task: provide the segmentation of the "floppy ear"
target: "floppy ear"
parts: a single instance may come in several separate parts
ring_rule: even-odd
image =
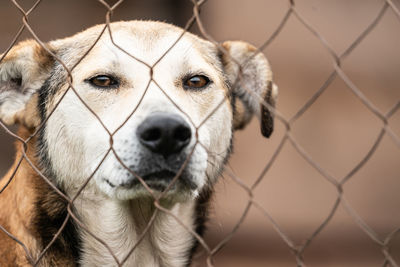
[[[247,43],[240,41],[228,41],[221,44],[227,53],[223,53],[222,58],[222,62],[224,69],[229,81],[234,99],[234,129],[242,129],[248,124],[254,113],[261,118],[261,131],[264,137],[268,137],[273,133],[273,114],[269,109],[274,107],[278,92],[278,87],[272,82],[272,73],[268,61],[262,53],[257,53],[257,49],[253,46]]]
[[[37,109],[37,102],[38,98],[37,93],[44,82],[49,75],[51,66],[53,61],[52,57],[36,42],[32,40],[28,40],[20,43],[11,49],[7,55],[0,62],[0,119],[6,124],[11,125],[19,123],[29,128],[33,128],[39,125],[40,121],[39,115]],[[0,59],[4,56],[1,54]]]

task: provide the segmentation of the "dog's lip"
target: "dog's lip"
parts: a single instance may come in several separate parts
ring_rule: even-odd
[[[162,184],[168,183],[169,182],[173,180],[173,178],[178,174],[169,170],[162,170],[160,171],[153,172],[140,176],[145,183],[150,187],[154,187],[152,186],[158,187]],[[141,184],[140,180],[136,178],[130,179],[132,180],[117,185],[113,183],[109,180],[105,178],[104,180],[109,186],[113,188],[120,187],[124,188],[129,189],[135,186],[136,185]]]
[[[114,188],[117,186],[112,183],[107,179],[103,179],[110,187]]]
[[[160,170],[162,171],[158,171],[146,174],[142,176],[143,180],[146,181],[151,181],[156,180],[154,181],[163,180],[167,180],[167,181],[172,179],[178,174],[169,170]]]

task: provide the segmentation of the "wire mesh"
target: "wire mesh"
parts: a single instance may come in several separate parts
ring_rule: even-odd
[[[287,10],[275,31],[259,46],[254,54],[261,53],[275,41],[285,27],[289,19],[294,18],[298,20],[304,28],[317,38],[332,58],[332,71],[321,87],[316,91],[292,117],[287,118],[257,95],[255,95],[268,110],[275,115],[276,120],[285,127],[285,132],[278,146],[256,180],[249,186],[226,165],[224,172],[248,194],[248,201],[242,215],[229,233],[212,248],[205,239],[159,202],[177,181],[191,158],[195,146],[204,146],[198,139],[193,149],[166,190],[160,195],[156,195],[143,179],[129,168],[122,160],[113,146],[113,139],[115,135],[135,114],[151,83],[155,84],[159,89],[170,101],[178,109],[191,121],[197,136],[200,129],[221,106],[227,99],[223,99],[209,115],[200,124],[195,125],[188,114],[183,110],[154,77],[155,68],[196,23],[203,38],[211,42],[226,56],[231,57],[223,46],[211,36],[200,15],[200,11],[207,1],[203,0],[191,0],[193,7],[192,15],[179,36],[152,65],[143,61],[136,55],[131,54],[120,46],[114,39],[111,27],[113,13],[117,12],[124,0],[110,4],[103,0],[96,0],[106,8],[105,24],[95,41],[78,61],[71,68],[52,52],[40,38],[29,22],[29,16],[35,12],[44,1],[40,0],[36,1],[29,10],[24,10],[16,0],[10,1],[17,7],[21,15],[22,24],[11,43],[0,59],[0,64],[18,41],[23,31],[28,31],[34,40],[48,52],[62,67],[67,73],[68,88],[53,109],[46,118],[27,139],[23,139],[8,128],[4,123],[0,121],[1,128],[18,142],[21,147],[22,154],[17,160],[16,167],[0,191],[1,195],[12,182],[18,169],[23,161],[27,162],[53,190],[67,202],[67,214],[58,230],[51,240],[37,255],[33,255],[23,242],[18,239],[15,233],[11,233],[4,227],[0,225],[0,230],[25,250],[27,259],[32,266],[40,266],[42,260],[48,250],[55,242],[65,228],[68,222],[73,221],[83,231],[105,247],[115,262],[115,266],[123,266],[147,234],[159,213],[166,213],[175,220],[197,240],[205,254],[207,266],[214,266],[213,258],[236,234],[248,216],[249,210],[253,207],[269,220],[275,230],[295,257],[294,263],[298,266],[306,266],[307,262],[304,258],[304,253],[310,245],[325,228],[336,214],[339,206],[343,206],[346,211],[357,225],[380,249],[384,258],[383,266],[400,266],[391,253],[391,248],[393,240],[400,231],[400,227],[394,230],[388,235],[381,237],[371,228],[347,201],[344,189],[349,180],[362,169],[376,151],[385,135],[391,138],[396,147],[400,149],[400,138],[392,129],[389,120],[400,108],[400,101],[396,102],[394,106],[385,112],[380,111],[363,93],[355,84],[342,68],[342,64],[375,28],[388,12],[393,12],[400,22],[400,12],[396,5],[390,0],[383,1],[375,16],[354,39],[343,53],[337,54],[328,42],[296,7],[296,1],[289,0]],[[382,122],[382,126],[378,135],[363,158],[344,177],[336,177],[322,167],[318,163],[297,141],[292,132],[292,126],[325,92],[335,79],[340,79],[347,85],[347,89],[357,97],[368,110]],[[110,147],[93,172],[74,196],[67,196],[33,163],[28,151],[28,144],[41,130],[57,108],[68,92],[72,92],[92,115],[97,119],[110,138]],[[147,225],[139,235],[137,242],[123,258],[119,258],[106,241],[96,236],[74,212],[75,201],[92,179],[109,154],[114,155],[121,165],[125,169],[138,179],[143,186],[153,196],[155,209]],[[336,198],[329,210],[328,215],[305,241],[297,244],[261,203],[255,199],[254,191],[274,164],[283,148],[289,145],[336,190]],[[90,52],[103,35],[109,35],[113,45],[129,57],[147,67],[150,74],[150,78],[138,104],[122,124],[114,131],[109,130],[98,115],[83,99],[73,85],[73,78],[72,72]],[[241,84],[251,94],[256,94],[245,84]],[[238,70],[243,71],[244,66],[240,66]],[[239,75],[238,83],[242,82]]]

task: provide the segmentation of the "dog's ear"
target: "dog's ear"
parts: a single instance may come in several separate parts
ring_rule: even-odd
[[[278,87],[272,82],[272,73],[268,61],[262,53],[258,52],[255,47],[247,43],[240,41],[228,41],[221,44],[224,49],[222,56],[222,63],[230,85],[234,99],[234,110],[233,119],[234,129],[240,129],[246,126],[254,114],[260,117],[261,123],[261,131],[264,137],[268,137],[272,134],[273,128],[273,113],[269,109],[274,108],[276,99],[278,94]]]
[[[6,124],[11,125],[19,123],[29,128],[34,128],[39,125],[40,119],[37,108],[38,95],[37,93],[44,82],[49,75],[51,66],[53,61],[52,56],[42,47],[36,42],[32,40],[28,40],[20,43],[12,48],[4,57],[0,54],[0,59],[3,58],[0,62],[0,119]]]

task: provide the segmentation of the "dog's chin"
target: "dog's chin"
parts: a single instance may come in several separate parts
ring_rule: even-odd
[[[193,183],[191,177],[184,175],[176,178],[176,173],[168,171],[160,171],[142,175],[142,181],[134,177],[130,177],[122,182],[116,182],[109,178],[103,178],[99,188],[111,198],[119,200],[129,200],[141,198],[156,198],[167,199],[174,202],[181,202],[195,198],[198,194],[198,190],[197,185]]]

